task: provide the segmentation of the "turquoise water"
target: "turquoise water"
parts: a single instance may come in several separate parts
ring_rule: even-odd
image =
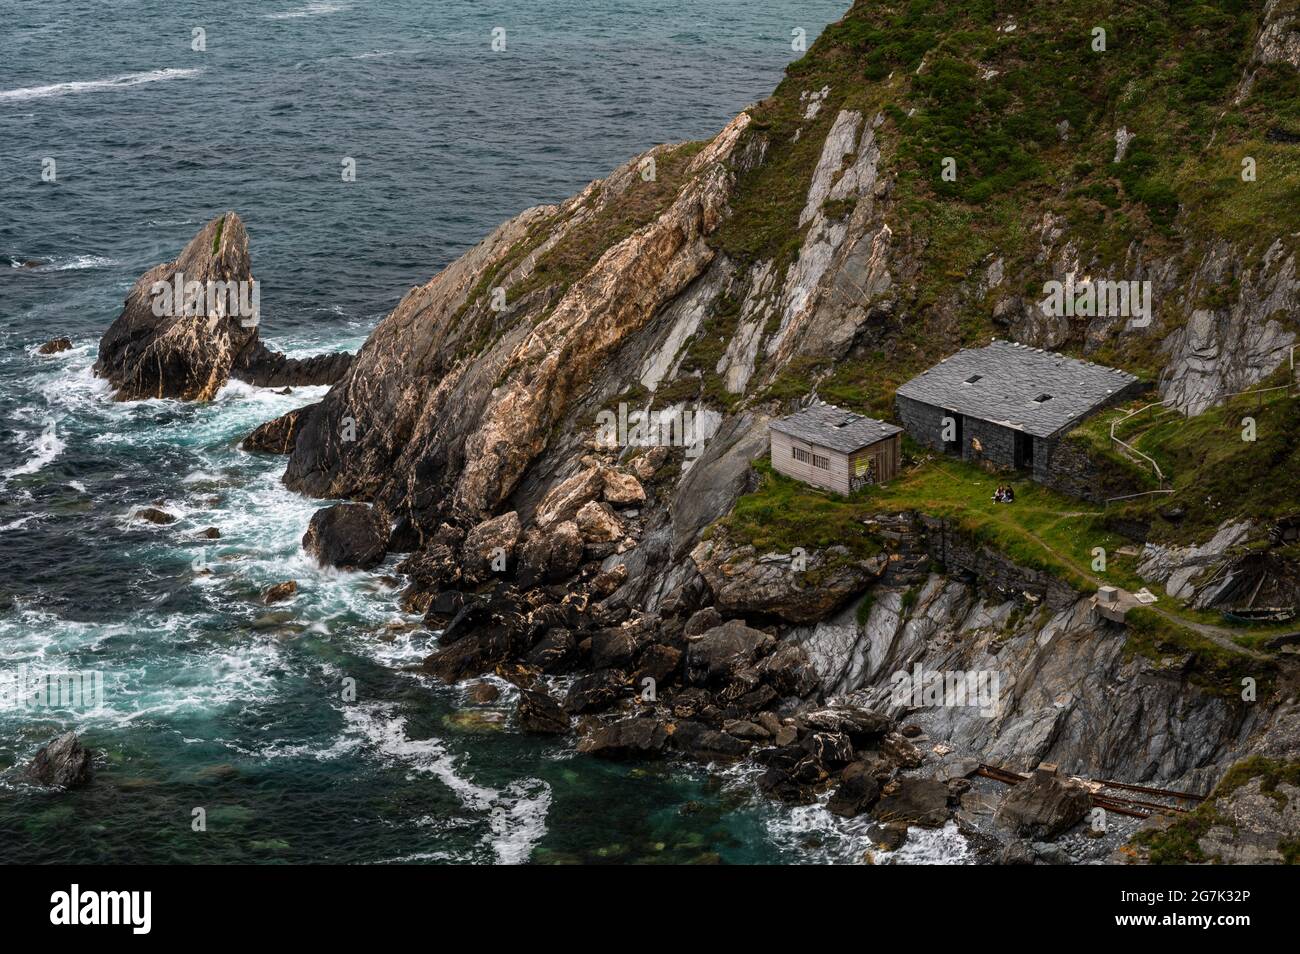
[[[863,855],[862,823],[838,821],[816,806],[793,811],[757,798],[743,768],[714,772],[684,765],[614,766],[575,756],[571,743],[523,738],[507,726],[511,687],[494,706],[470,706],[463,691],[405,670],[429,652],[432,637],[399,612],[386,572],[353,574],[322,570],[304,559],[298,541],[317,502],[295,496],[278,483],[284,461],[245,454],[236,445],[255,425],[320,396],[316,388],[283,394],[233,383],[205,407],[157,401],[117,405],[90,372],[97,342],[138,273],[173,256],[205,220],[230,207],[246,218],[262,295],[264,337],[294,354],[355,347],[409,286],[423,281],[512,212],[563,197],[654,142],[705,136],[775,84],[788,57],[791,24],[815,34],[845,2],[529,4],[289,3],[184,4],[94,3],[0,4],[0,160],[15,173],[0,180],[0,608],[0,672],[97,671],[104,677],[102,706],[0,708],[0,862],[854,861]],[[99,753],[94,785],[64,794],[23,785],[18,770],[42,743],[72,727]],[[294,601],[266,608],[257,597],[269,585],[292,578],[300,585]],[[161,527],[132,517],[134,509],[155,504],[178,518]],[[34,348],[57,333],[70,336],[74,350],[44,358]],[[953,835],[915,840],[912,861],[946,848]],[[341,155],[358,158],[357,183],[337,181]],[[494,24],[507,26],[507,52],[487,51]],[[207,29],[207,53],[189,51],[192,26]],[[40,182],[41,157],[57,159],[57,182]],[[201,808],[207,831],[192,830]]]

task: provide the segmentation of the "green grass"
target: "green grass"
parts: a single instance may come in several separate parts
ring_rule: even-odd
[[[1135,836],[1132,843],[1147,850],[1151,864],[1200,864],[1219,859],[1206,857],[1198,842],[1213,826],[1230,826],[1218,809],[1218,802],[1255,778],[1261,779],[1260,790],[1274,798],[1281,809],[1286,803],[1286,797],[1276,789],[1283,782],[1291,786],[1300,786],[1300,762],[1281,762],[1261,756],[1253,756],[1236,763],[1224,774],[1208,799],[1191,812],[1176,816],[1172,823],[1163,829],[1142,831]],[[1300,864],[1300,839],[1290,838],[1281,840],[1279,847],[1286,864]]]
[[[216,230],[214,236],[212,247],[212,253],[214,256],[219,253],[220,245],[223,234],[225,221],[224,214],[218,221]]]
[[[775,472],[767,460],[760,460],[753,465],[759,476],[760,485],[756,492],[741,496],[730,514],[716,524],[726,531],[729,541],[743,545],[752,545],[758,553],[787,553],[800,546],[810,553],[837,545],[845,545],[853,559],[866,559],[880,552],[880,542],[866,530],[861,521],[870,511],[860,494],[847,498],[816,489]]]

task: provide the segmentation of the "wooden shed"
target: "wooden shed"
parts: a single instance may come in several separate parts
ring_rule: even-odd
[[[846,495],[864,486],[889,480],[897,475],[901,462],[901,428],[818,401],[798,413],[772,421],[769,425],[772,465],[778,472],[812,485]]]

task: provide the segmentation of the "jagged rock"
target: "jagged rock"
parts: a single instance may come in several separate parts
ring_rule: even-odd
[[[693,683],[702,684],[732,681],[746,667],[774,645],[774,637],[759,630],[751,629],[739,620],[732,620],[708,631],[688,644],[686,657],[687,677]]]
[[[77,787],[90,781],[92,777],[92,753],[84,747],[74,732],[67,732],[40,749],[26,768],[25,775],[28,779],[40,785],[67,788]]]
[[[316,511],[302,540],[302,547],[323,566],[331,566],[349,570],[370,569],[379,564],[385,556],[389,534],[388,520],[382,510],[363,504],[336,504]]]
[[[812,732],[801,740],[800,745],[822,765],[828,768],[843,766],[852,761],[855,755],[853,745],[846,734],[835,732]]]
[[[723,724],[723,731],[739,739],[755,742],[767,740],[770,736],[769,732],[758,724],[744,720],[733,720]]]
[[[1041,768],[1034,771],[1027,780],[1012,787],[1005,796],[994,817],[996,823],[1011,830],[1020,837],[1041,840],[1053,838],[1079,822],[1086,815],[1091,803],[1087,790],[1077,782],[1057,775],[1053,772]]]
[[[42,355],[50,355],[62,352],[72,348],[72,342],[67,336],[61,336],[51,339],[39,347],[38,353]]]
[[[597,544],[614,542],[622,538],[623,534],[622,524],[612,510],[607,504],[592,501],[584,505],[577,513],[575,521],[584,541],[588,544]]]
[[[620,670],[602,669],[578,677],[571,685],[565,699],[564,708],[569,713],[578,714],[607,708],[628,695],[626,674]]]
[[[520,586],[526,588],[543,583],[562,581],[572,576],[581,564],[583,552],[583,540],[576,523],[567,520],[553,524],[549,530],[535,530],[530,533],[521,548],[517,575]]]
[[[262,596],[263,603],[269,604],[286,601],[295,595],[298,589],[297,581],[289,580],[276,584],[265,590]]]
[[[244,450],[281,455],[290,453],[300,429],[303,415],[309,412],[314,405],[290,411],[280,417],[260,425],[243,440],[240,445]]]
[[[629,467],[640,481],[645,482],[652,479],[668,458],[668,447],[654,447],[639,455],[630,462]]]
[[[778,694],[803,698],[811,697],[819,687],[819,678],[803,646],[788,642],[780,645],[758,665],[758,669],[762,677]]]
[[[468,693],[470,700],[476,704],[485,705],[496,701],[500,695],[500,690],[490,682],[482,681],[471,684]]]
[[[206,292],[210,283],[226,283],[252,307],[255,299],[247,234],[238,214],[228,212],[205,225],[173,262],[159,265],[142,275],[128,294],[123,310],[101,339],[95,373],[110,380],[118,400],[169,398],[191,401],[210,401],[233,375],[264,386],[308,383],[331,384],[347,369],[350,356],[324,356],[301,362],[268,352],[258,339],[258,314],[237,314],[228,307],[209,311]],[[188,316],[185,285],[196,282],[203,291],[202,301],[191,301]],[[183,289],[178,302],[174,293],[178,279]]]
[[[493,626],[476,631],[426,657],[422,667],[446,683],[454,683],[488,672],[496,665],[508,659],[512,648],[509,632],[504,627]]]
[[[625,506],[644,502],[646,498],[644,488],[635,476],[620,473],[611,469],[604,472],[603,477],[603,498],[606,502],[618,506]]]
[[[885,715],[870,710],[849,706],[833,706],[800,713],[796,720],[799,725],[810,731],[838,732],[848,736],[855,747],[863,747],[878,743],[893,726],[893,721]]]
[[[397,570],[410,580],[410,586],[404,593],[402,599],[403,608],[408,612],[428,611],[432,609],[438,589],[454,584],[460,577],[460,564],[451,548],[445,544],[431,543],[398,564]],[[452,609],[448,604],[444,609]],[[457,606],[452,612],[459,611]]]
[[[950,815],[948,807],[948,792],[946,784],[930,779],[904,777],[890,783],[872,812],[873,817],[882,822],[896,822],[925,827],[942,827]]]
[[[199,535],[207,539],[217,539],[221,538],[221,533],[218,527],[208,527],[201,531]]]
[[[606,597],[615,592],[627,579],[628,574],[627,565],[619,564],[598,574],[592,581],[589,588],[594,597],[599,598]]]
[[[516,722],[522,731],[533,734],[562,734],[568,732],[570,725],[569,717],[559,703],[547,693],[533,690],[521,690],[515,712]]]
[[[798,745],[789,745],[761,751],[758,756],[759,761],[766,765],[766,769],[758,780],[760,790],[772,797],[791,804],[807,804],[814,800],[816,787],[828,778],[828,773],[815,756],[811,755]]]
[[[644,718],[632,718],[601,727],[579,742],[577,751],[608,759],[650,758],[662,754],[667,744],[668,734],[664,726],[654,719]]]
[[[894,764],[904,768],[917,768],[923,763],[923,756],[920,750],[909,740],[901,734],[896,732],[888,732],[880,742],[880,750],[882,755]]]

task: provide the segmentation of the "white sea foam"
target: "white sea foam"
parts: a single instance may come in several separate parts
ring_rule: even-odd
[[[286,11],[268,14],[263,14],[263,19],[278,20],[293,19],[327,15],[350,9],[351,3],[333,2],[312,2],[301,7]]]
[[[0,102],[29,100],[64,96],[70,94],[122,88],[166,80],[187,78],[203,73],[202,68],[183,69],[165,68],[155,70],[124,74],[106,79],[68,82],[0,91]]]
[[[58,437],[55,421],[47,420],[41,433],[29,443],[27,450],[31,456],[25,463],[5,471],[0,476],[7,478],[37,473],[61,454],[66,447],[65,442]]]
[[[479,785],[461,774],[456,760],[438,739],[412,740],[407,737],[405,719],[395,715],[393,707],[385,705],[364,706],[354,705],[343,709],[351,730],[361,733],[381,756],[407,766],[412,770],[433,775],[455,793],[467,810],[486,814],[491,834],[488,841],[499,864],[518,864],[528,860],[534,846],[546,833],[545,819],[551,804],[551,790],[545,782],[535,779],[519,779],[500,791]]]

